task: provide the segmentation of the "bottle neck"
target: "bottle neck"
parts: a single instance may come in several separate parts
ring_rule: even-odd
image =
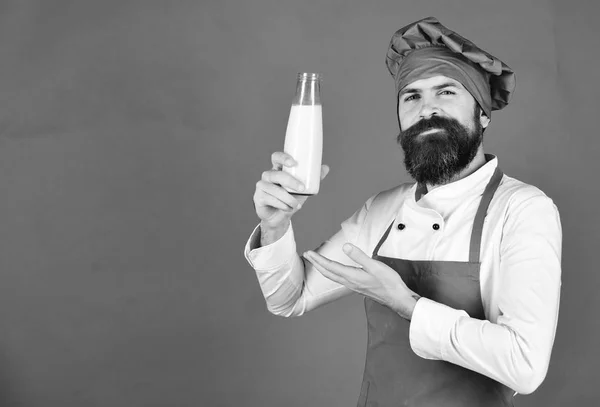
[[[321,105],[320,93],[321,75],[314,73],[300,73],[298,76],[295,96],[292,103],[294,105]]]

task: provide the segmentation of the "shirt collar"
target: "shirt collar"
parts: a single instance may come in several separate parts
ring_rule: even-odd
[[[486,163],[476,171],[468,176],[457,181],[447,184],[438,187],[424,195],[418,202],[415,199],[415,195],[419,186],[416,182],[410,190],[410,195],[409,202],[414,205],[435,210],[443,215],[452,211],[467,198],[482,194],[490,179],[498,165],[498,158],[490,154],[485,154]]]

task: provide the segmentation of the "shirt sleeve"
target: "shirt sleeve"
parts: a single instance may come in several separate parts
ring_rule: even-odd
[[[260,247],[260,225],[256,227],[245,245],[244,255],[248,262],[254,269],[269,311],[276,315],[285,316],[299,316],[308,311],[352,293],[350,289],[325,277],[315,269],[311,262],[304,262],[297,252],[292,223],[280,239],[266,246]],[[347,242],[356,244],[373,198],[372,196],[364,205],[349,218],[343,222],[339,231],[319,246],[315,251],[332,260],[348,265],[357,266],[342,250],[342,246]]]
[[[410,341],[413,351],[422,358],[444,360],[475,371],[502,383],[519,393],[528,394],[534,391],[542,382],[546,376],[555,335],[558,317],[561,281],[561,266],[562,232],[558,211],[552,200],[543,194],[524,200],[511,209],[506,217],[500,249],[499,317],[495,323],[470,317],[465,311],[457,310],[425,298],[419,299],[413,313],[410,328]]]

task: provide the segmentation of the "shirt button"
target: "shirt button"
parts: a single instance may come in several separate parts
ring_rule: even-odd
[[[438,223],[434,223],[432,226],[434,230],[439,230],[440,226]]]
[[[403,223],[399,223],[398,225],[398,229],[401,230],[402,230],[406,227],[405,226]]]

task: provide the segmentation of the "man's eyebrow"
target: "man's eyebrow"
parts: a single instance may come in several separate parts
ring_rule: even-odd
[[[446,82],[444,83],[433,87],[434,90],[439,90],[448,87],[458,87],[460,86],[453,82]]]
[[[439,90],[448,87],[458,87],[460,86],[455,83],[451,82],[446,82],[439,85],[434,86],[433,89],[435,90]],[[421,90],[416,88],[403,88],[405,89],[401,90],[399,95],[401,96],[408,93],[421,93]]]
[[[399,94],[401,96],[408,93],[419,93],[420,91],[419,89],[413,88],[405,88],[401,90]]]

